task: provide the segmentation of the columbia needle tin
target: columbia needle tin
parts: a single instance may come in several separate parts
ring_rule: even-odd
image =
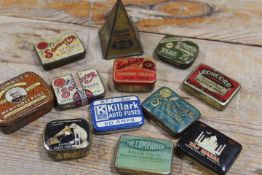
[[[156,64],[154,60],[149,58],[139,57],[133,57],[131,58],[121,58],[117,59],[114,61],[113,72],[113,80],[115,87],[118,91],[125,92],[146,92],[150,91],[154,88],[156,80]]]
[[[91,131],[89,125],[89,124],[86,120],[78,118],[75,119],[59,120],[52,121],[48,123],[47,124],[43,132],[44,146],[49,156],[55,160],[59,160],[74,159],[80,158],[86,156],[89,149],[91,145]]]
[[[185,69],[192,65],[199,53],[199,49],[198,45],[181,37],[169,35],[163,38],[160,42],[155,50],[156,56],[160,59],[166,62],[178,67],[182,69]]]
[[[238,92],[240,88],[240,84],[234,80],[205,64],[200,64],[199,66],[195,68],[191,74],[185,79],[183,85],[184,89],[213,106],[220,110],[224,110],[233,97]]]
[[[55,78],[52,82],[52,87],[54,91],[54,95],[55,94],[58,107],[62,108],[63,109],[77,107],[89,104],[94,100],[99,98],[103,98],[105,95],[105,91],[106,91],[101,78],[99,75],[98,71],[95,69],[87,69],[89,70],[85,70],[59,77]]]
[[[72,32],[67,32],[58,35],[48,40],[41,41],[37,43],[36,43],[34,47],[44,69],[47,70],[53,69],[73,62],[84,58],[86,53],[85,47],[84,46],[76,33]]]
[[[5,133],[9,133],[13,132],[34,120],[42,116],[48,112],[53,108],[53,92],[42,78],[36,74],[32,72],[26,72],[15,77],[5,82],[0,85],[0,126],[1,130]]]
[[[92,103],[90,107],[91,114],[93,125],[94,131],[99,134],[114,132],[126,130],[130,130],[139,129],[144,123],[144,116],[141,107],[140,101],[138,97],[136,96],[124,96],[122,97],[117,97],[105,99],[97,100],[93,102]]]
[[[174,92],[174,91],[167,87],[161,87],[144,101],[142,105],[142,108],[146,116],[150,117],[151,118],[156,121],[156,123],[163,127],[165,129],[172,135],[176,137],[180,135],[185,129],[200,118],[201,114],[198,110]]]
[[[242,146],[237,142],[228,137],[216,130],[201,122],[197,122],[189,128],[178,142],[177,147],[178,152],[182,153],[213,172],[217,174],[222,174],[220,175],[226,174],[238,156],[242,149]]]
[[[119,144],[115,162],[115,166],[118,172],[125,174],[154,175],[170,175],[171,173],[173,161],[173,153],[174,147],[172,142],[167,140],[157,139],[145,137],[137,136],[126,135],[122,135],[119,140]]]

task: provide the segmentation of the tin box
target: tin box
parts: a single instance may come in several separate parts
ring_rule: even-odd
[[[183,85],[184,89],[213,106],[220,110],[224,110],[235,94],[239,91],[240,87],[240,84],[234,80],[205,64],[200,64],[200,65],[196,67],[193,71],[184,81]]]
[[[191,126],[185,133],[182,137],[177,144],[177,150],[181,153],[194,160],[201,165],[208,169],[217,174],[226,174],[238,156],[241,151],[242,147],[239,143],[228,137],[216,130],[201,122],[197,122]]]
[[[89,124],[86,120],[78,118],[75,119],[59,120],[52,121],[48,123],[47,124],[43,132],[44,146],[49,156],[55,160],[59,160],[74,159],[80,158],[86,156],[89,149],[91,145],[91,133],[90,129]]]
[[[122,97],[117,97],[99,100],[94,101],[90,106],[90,108],[92,120],[94,131],[99,134],[121,131],[139,129],[144,123],[144,118],[139,99],[137,96],[124,96]]]
[[[154,87],[156,80],[156,64],[154,60],[149,58],[139,57],[133,57],[131,58],[121,58],[117,59],[114,61],[113,72],[113,80],[115,87],[118,91],[125,92],[146,92],[151,91]]]
[[[10,133],[15,131],[34,120],[42,116],[48,112],[53,108],[53,94],[50,88],[42,78],[36,74],[32,72],[26,72],[15,77],[5,82],[0,85],[0,126],[1,130],[5,133]]]
[[[145,114],[149,117],[153,119],[158,124],[168,131],[169,133],[175,137],[179,136],[185,129],[200,118],[201,114],[198,110],[174,92],[174,91],[167,87],[162,87],[159,89],[146,99],[145,100],[142,105],[142,108]]]
[[[95,99],[103,98],[105,95],[105,91],[106,91],[101,78],[99,75],[98,71],[95,69],[90,69],[86,70],[80,71],[76,73],[72,73],[64,76],[58,77],[53,80],[52,81],[52,87],[54,91],[54,95],[55,94],[58,107],[59,107],[63,109],[77,107],[89,104]]]
[[[48,70],[56,68],[73,62],[84,58],[86,53],[85,47],[84,46],[78,36],[75,32],[66,32],[61,34],[60,34],[48,40],[41,41],[37,43],[36,43],[34,47],[40,60],[42,65],[45,70]]]

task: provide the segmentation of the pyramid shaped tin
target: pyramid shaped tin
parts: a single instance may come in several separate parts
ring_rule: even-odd
[[[113,58],[130,56],[143,54],[143,49],[138,32],[136,27],[132,21],[129,17],[121,0],[117,0],[117,1],[114,6],[110,13],[106,16],[105,22],[103,26],[99,32],[100,39],[103,57],[106,59],[110,59]]]

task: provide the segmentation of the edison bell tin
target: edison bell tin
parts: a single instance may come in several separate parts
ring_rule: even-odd
[[[181,139],[177,144],[177,150],[181,153],[191,158],[208,169],[218,174],[225,174],[229,170],[233,163],[236,159],[241,151],[242,147],[239,143],[235,141],[216,130],[212,128],[201,122],[197,122],[188,129],[185,133]]]
[[[183,69],[187,68],[193,64],[199,53],[199,49],[198,45],[181,37],[168,35],[163,38],[160,42],[155,50],[156,56],[160,59],[166,62]]]
[[[151,91],[154,87],[156,80],[156,63],[152,59],[141,57],[135,57],[131,58],[121,58],[117,59],[114,61],[113,72],[113,80],[115,87],[118,91],[127,92],[146,92]]]
[[[145,137],[126,135],[122,135],[119,140],[119,144],[115,162],[115,166],[117,170],[121,173],[130,174],[136,174],[143,175],[143,174],[150,175],[148,174],[155,175],[167,175],[171,174],[172,167],[173,161],[173,151],[174,147],[172,142],[167,140],[157,139]]]
[[[49,87],[46,83],[41,77],[36,74],[32,72],[26,72],[15,77],[5,82],[0,85],[0,126],[1,130],[5,133],[11,133],[27,124],[36,119],[42,116],[48,112],[53,108],[53,93]]]
[[[89,104],[95,99],[102,98],[105,96],[105,88],[97,70],[95,69],[88,69],[90,70],[85,70],[77,72],[78,73],[73,73],[60,77],[55,78],[52,82],[52,87],[54,91],[57,100],[58,107],[63,108],[63,109],[77,107]]]
[[[144,123],[144,118],[139,99],[137,96],[124,96],[122,97],[118,97],[99,100],[93,101],[90,107],[90,108],[93,126],[95,132],[99,134],[107,133],[126,130],[132,130],[140,128]]]
[[[225,108],[233,97],[239,90],[240,88],[240,84],[234,80],[230,78],[216,70],[204,64],[200,64],[199,66],[195,68],[191,74],[184,80],[184,84],[183,85],[185,90],[189,92],[203,100],[213,106],[220,110],[224,110]]]
[[[154,120],[161,126],[168,131],[171,135],[175,136],[175,137],[180,135],[185,129],[200,118],[201,114],[199,111],[169,88],[167,87],[161,87],[160,89],[155,92],[144,101],[142,105],[142,108],[145,114]]]
[[[37,43],[36,43],[34,47],[40,60],[42,65],[45,70],[48,70],[62,66],[84,58],[86,53],[85,47],[84,46],[76,33],[72,32],[65,32],[67,33],[60,34],[56,36],[49,40],[41,41]]]
[[[78,118],[74,119],[62,120],[57,120],[49,122],[46,126],[43,133],[44,145],[45,148],[50,157],[54,159],[55,160],[60,160],[73,159],[80,158],[86,156],[89,149],[91,145],[91,131],[89,125],[89,124],[86,120]]]

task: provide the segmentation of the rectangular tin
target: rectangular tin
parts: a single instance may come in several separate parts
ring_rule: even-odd
[[[125,92],[146,92],[150,91],[154,88],[156,80],[156,64],[154,60],[149,58],[139,57],[133,57],[131,58],[121,58],[117,59],[114,61],[113,72],[113,80],[115,87],[118,91]]]
[[[154,175],[167,175],[171,174],[173,161],[173,155],[174,147],[172,142],[167,140],[158,139],[138,136],[122,135],[119,140],[119,144],[115,162],[115,166],[118,172],[125,174]]]
[[[7,134],[15,131],[34,120],[42,116],[48,112],[53,108],[53,93],[49,87],[46,83],[41,77],[36,74],[32,72],[26,72],[15,77],[5,82],[0,85],[0,127],[3,132]]]
[[[177,143],[177,151],[187,156],[206,168],[217,174],[226,174],[238,156],[242,149],[242,146],[237,142],[228,137],[216,130],[201,122],[197,122],[191,126]]]
[[[103,98],[105,95],[105,91],[106,91],[101,78],[99,75],[98,71],[95,69],[90,69],[86,70],[80,71],[76,73],[72,73],[64,76],[58,77],[53,80],[52,81],[52,85],[58,106],[59,107],[63,109],[77,107],[89,104],[94,100],[96,99]]]
[[[92,119],[93,127],[95,132],[100,134],[107,133],[115,132],[119,131],[132,130],[140,128],[144,123],[144,118],[139,99],[137,96],[124,96],[122,97],[117,97],[99,100],[94,101],[90,106],[91,115]]]
[[[159,89],[146,99],[144,101],[142,104],[142,108],[145,114],[149,117],[153,119],[158,124],[168,131],[169,133],[175,137],[179,136],[185,129],[200,118],[201,114],[197,109],[187,102],[173,91],[169,88],[164,86]]]
[[[213,106],[220,110],[224,110],[225,108],[234,96],[239,90],[240,88],[240,84],[234,80],[230,78],[216,70],[204,64],[201,64],[195,68],[192,72],[184,81],[183,85],[184,89]]]
[[[56,68],[73,62],[84,58],[86,53],[85,47],[75,32],[66,32],[61,34],[60,34],[48,40],[41,41],[37,43],[36,43],[34,47],[40,60],[42,65],[45,70],[48,70]]]
[[[90,127],[88,121],[87,121],[83,119],[78,118],[74,119],[57,120],[47,123],[47,124],[43,132],[44,146],[49,156],[55,160],[59,160],[74,159],[80,158],[86,156],[89,149],[90,149],[91,143],[91,132]]]

